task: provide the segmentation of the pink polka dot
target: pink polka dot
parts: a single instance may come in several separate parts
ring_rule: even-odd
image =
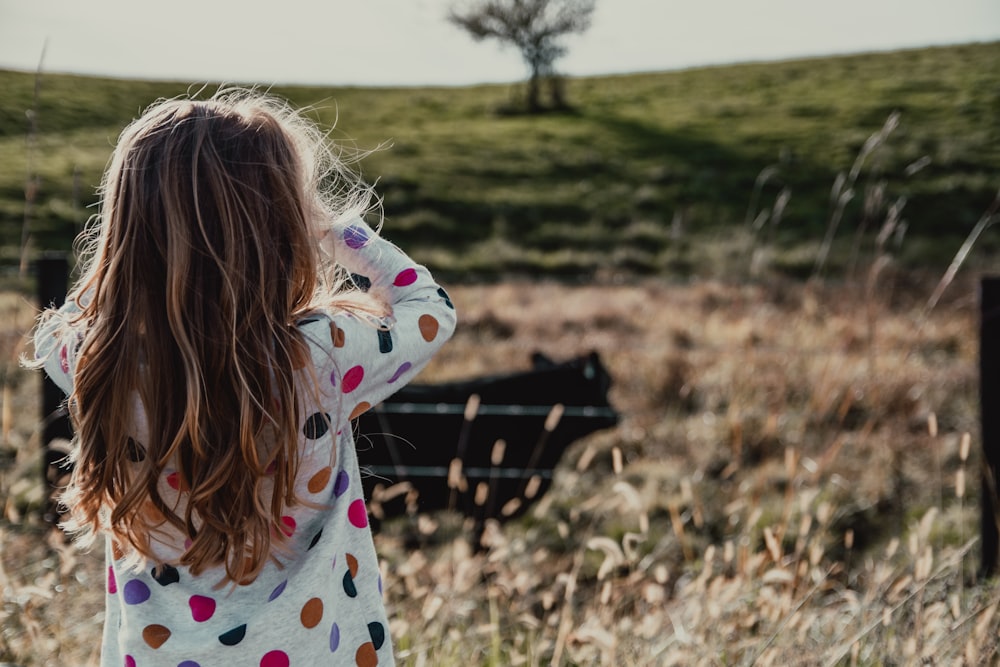
[[[117,587],[116,580],[113,569],[110,565],[108,568],[108,572],[107,589],[109,594],[115,594],[117,591]]]
[[[393,282],[393,285],[400,287],[411,285],[417,280],[417,274],[414,268],[408,268],[397,274]]]
[[[67,348],[64,344],[60,351],[60,358],[59,356],[60,368],[63,373],[68,373],[69,369],[68,354]]]
[[[213,615],[216,609],[216,602],[213,598],[197,595],[192,595],[189,600],[189,604],[193,619],[197,622],[204,622],[210,619]]]
[[[167,474],[166,479],[167,483],[172,489],[177,490],[179,489],[179,474],[175,471]]]
[[[286,537],[291,537],[295,530],[297,525],[295,520],[290,516],[281,516],[281,522],[283,526],[281,529]]]
[[[288,656],[285,652],[278,650],[273,650],[264,655],[259,663],[261,667],[289,667],[290,661]]]
[[[358,528],[363,528],[368,525],[367,514],[363,499],[357,499],[351,503],[348,509],[348,517],[351,524]]]
[[[356,389],[363,379],[364,375],[364,370],[362,366],[358,365],[351,368],[344,374],[341,386],[342,393],[349,393]]]
[[[124,659],[124,663],[125,667],[136,667],[136,662],[134,658],[130,655],[126,655]]]

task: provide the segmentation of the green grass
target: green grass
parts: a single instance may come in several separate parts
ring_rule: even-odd
[[[783,187],[792,195],[771,240],[776,267],[794,274],[809,272],[830,217],[830,191],[839,173],[849,171],[866,140],[898,111],[900,125],[864,164],[838,232],[831,263],[846,266],[858,231],[877,232],[889,202],[905,196],[906,234],[896,256],[905,265],[943,267],[996,195],[1000,180],[1000,42],[909,51],[636,75],[571,79],[567,86],[574,111],[533,116],[499,115],[517,86],[482,86],[458,88],[273,88],[297,105],[315,107],[313,115],[325,125],[337,124],[332,138],[367,150],[389,141],[393,145],[366,158],[361,169],[385,197],[388,235],[448,277],[492,278],[517,272],[584,278],[607,271],[630,274],[727,273],[744,246],[733,241],[742,233],[757,176],[769,165],[777,170],[761,190],[757,208],[766,210]],[[4,268],[16,264],[25,212],[25,181],[30,169],[39,175],[41,187],[28,220],[34,249],[66,248],[95,203],[94,189],[119,130],[153,99],[198,89],[183,83],[123,81],[49,74],[41,77],[37,107],[37,143],[29,161],[26,112],[35,106],[33,73],[0,72],[0,253]],[[866,190],[884,181],[886,196],[866,220],[863,205]],[[987,232],[975,249],[980,262],[1000,251],[1000,241]],[[926,156],[931,163],[910,176],[906,168]]]

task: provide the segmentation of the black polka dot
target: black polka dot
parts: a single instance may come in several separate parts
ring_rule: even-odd
[[[179,582],[180,578],[179,571],[173,567],[167,564],[158,567],[154,567],[151,571],[152,576],[161,586],[165,586]]]
[[[349,597],[354,598],[358,595],[357,589],[350,571],[349,569],[345,574],[343,580],[343,585],[345,592]]]
[[[445,303],[449,308],[454,309],[453,303],[450,299],[449,295],[447,293],[443,288],[438,288],[437,293],[443,300],[444,298]]]
[[[330,415],[326,413],[320,413],[316,412],[307,419],[303,429],[304,436],[309,439],[316,439],[320,438],[328,432],[330,427]]]
[[[318,543],[321,538],[323,530],[320,530],[312,539],[307,549],[307,550],[311,550]]]
[[[221,644],[228,646],[234,646],[240,643],[245,638],[247,625],[243,624],[224,633],[218,637]]]
[[[352,273],[350,277],[352,281],[359,290],[363,292],[367,292],[371,287],[371,280],[367,277],[363,275]]]
[[[387,329],[380,329],[377,331],[379,346],[379,352],[385,354],[390,353],[393,349],[393,341],[391,336],[391,332]]]
[[[384,626],[378,622],[372,622],[368,624],[368,630],[373,644],[376,650],[380,649],[384,643],[386,635]]]

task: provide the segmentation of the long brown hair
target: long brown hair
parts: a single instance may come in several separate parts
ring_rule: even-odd
[[[245,91],[224,91],[205,101],[173,100],[159,102],[123,131],[101,185],[101,208],[83,260],[84,271],[74,294],[83,309],[77,321],[84,332],[70,405],[77,436],[72,477],[63,499],[71,514],[66,526],[86,539],[104,530],[133,557],[154,558],[150,540],[167,524],[191,541],[179,561],[195,574],[224,563],[227,578],[238,583],[254,579],[280,544],[281,509],[294,504],[300,402],[294,372],[306,363],[307,347],[293,323],[334,287],[318,280],[317,219],[332,213],[320,195],[322,181],[336,196],[339,212],[364,208],[366,193],[330,151],[316,128],[275,98]],[[158,485],[166,467],[175,467],[186,492],[184,505],[174,507],[161,496]],[[137,395],[148,426],[143,442],[134,442]]]

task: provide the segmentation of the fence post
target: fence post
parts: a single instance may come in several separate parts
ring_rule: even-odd
[[[983,459],[981,478],[981,525],[982,575],[987,578],[996,575],[998,570],[998,548],[1000,509],[997,482],[1000,478],[1000,277],[983,277],[980,286],[981,323],[980,338],[980,398]]]
[[[51,443],[57,439],[71,440],[73,433],[72,427],[64,405],[65,396],[62,390],[43,372],[42,407],[42,470],[43,478],[49,487],[49,495],[51,499],[53,488],[66,471],[59,464],[65,456],[65,452],[51,447]],[[52,251],[43,253],[36,261],[36,293],[39,307],[60,306],[64,303],[67,291],[69,273],[66,253]],[[56,519],[56,508],[54,503],[50,501],[45,511],[45,519],[53,523]]]

